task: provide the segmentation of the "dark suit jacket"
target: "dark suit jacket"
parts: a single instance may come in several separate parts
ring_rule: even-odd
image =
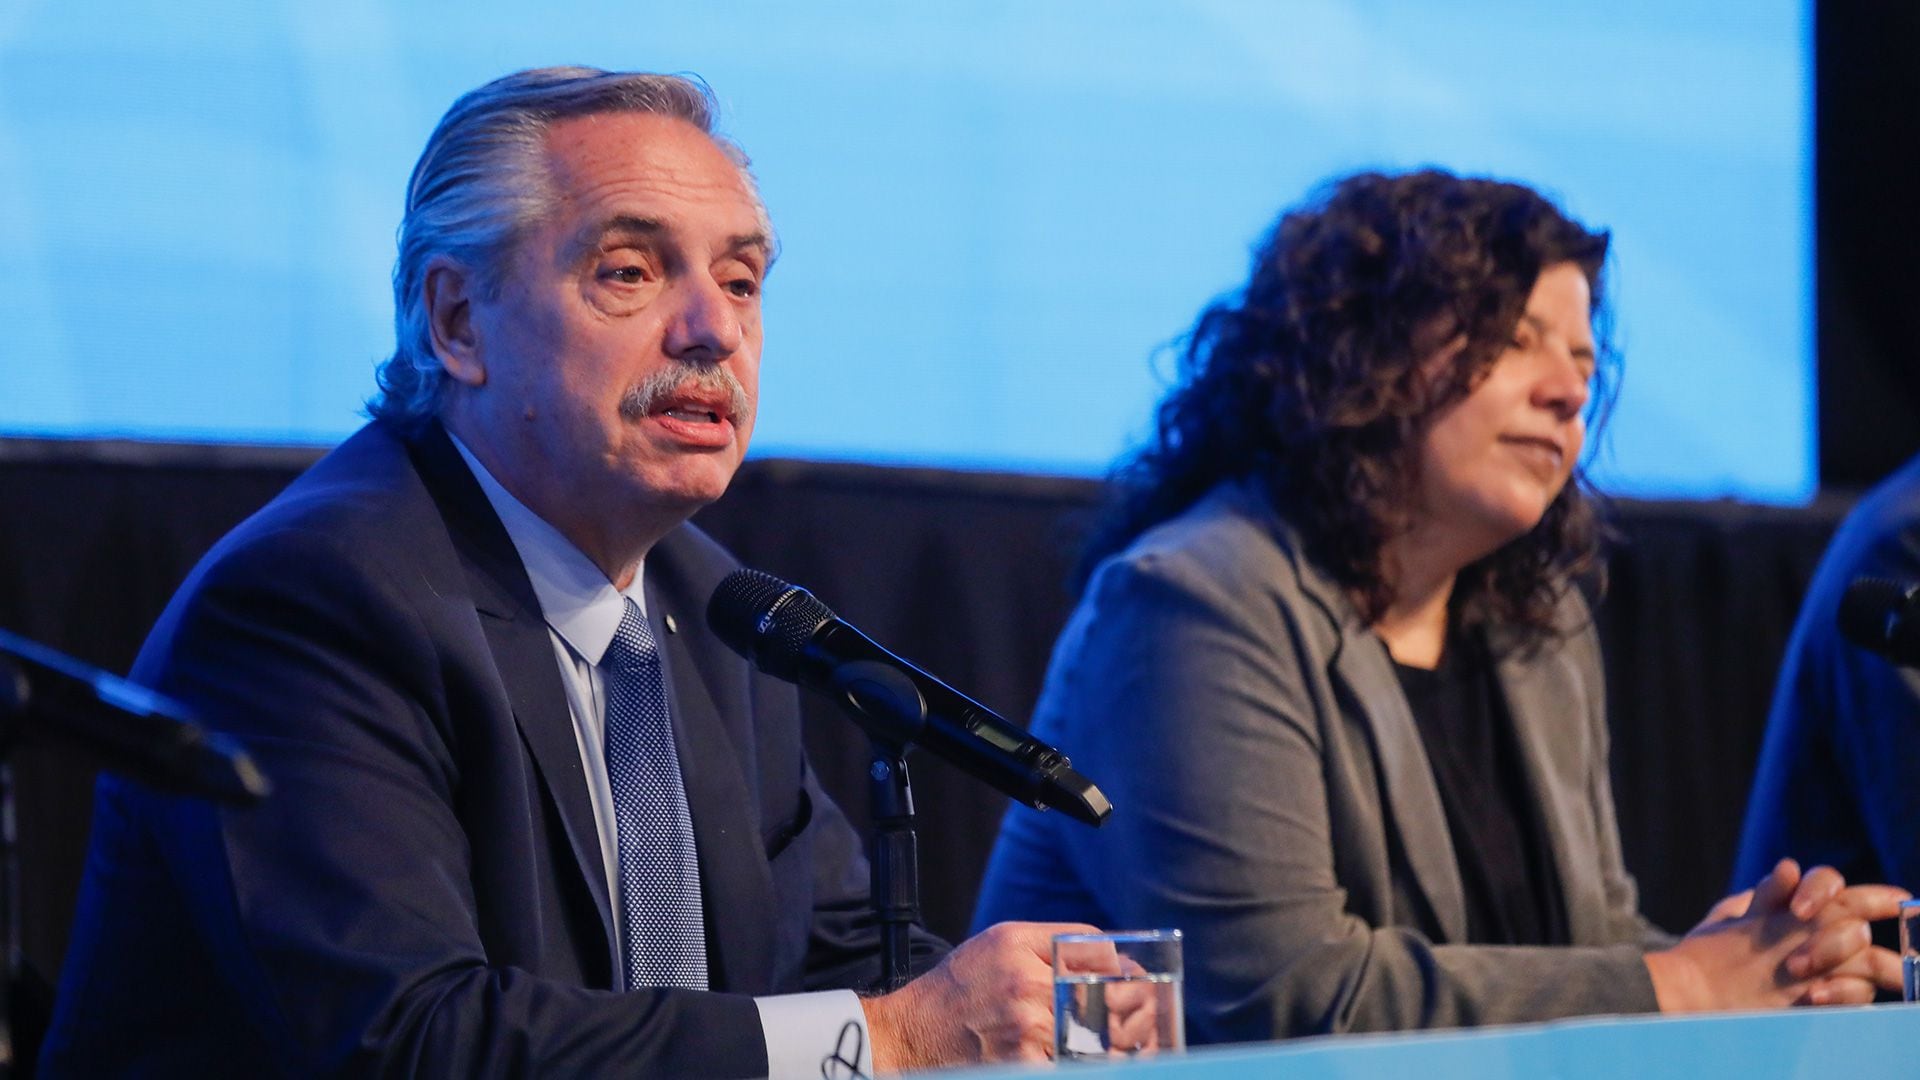
[[[194,706],[211,726],[242,735],[276,787],[256,808],[222,809],[104,780],[84,889],[43,1064],[49,1074],[94,1075],[141,1069],[170,1074],[373,1073],[748,1076],[767,1070],[753,995],[863,985],[877,975],[877,940],[867,912],[867,869],[856,834],[816,783],[802,752],[796,691],[753,671],[706,630],[705,599],[735,563],[705,535],[685,526],[654,547],[646,566],[647,607],[663,651],[704,890],[713,991],[613,991],[613,928],[587,787],[548,631],[514,547],[470,472],[438,425],[409,440],[377,421],[343,444],[209,553],[162,616],[136,665],[134,677]],[[940,947],[930,937],[917,941],[922,967]]]
[[[1853,881],[1883,881],[1920,892],[1920,727],[1920,670],[1904,667],[1846,641],[1838,631],[1837,614],[1848,585],[1863,576],[1910,582],[1920,578],[1920,458],[1916,456],[1862,499],[1838,530],[1808,588],[1781,668],[1749,803],[1734,881],[1757,881],[1780,857],[1793,856],[1806,865],[1829,864]]]
[[[1557,616],[1567,635],[1533,651],[1500,648],[1496,672],[1560,880],[1573,947],[1471,946],[1460,871],[1431,767],[1388,653],[1334,580],[1304,556],[1297,536],[1253,482],[1226,484],[1100,566],[1061,637],[1033,723],[1035,735],[1059,746],[1123,808],[1103,830],[1070,834],[1053,815],[1008,815],[988,869],[975,919],[1086,920],[1100,925],[1182,927],[1187,939],[1186,1002],[1191,1038],[1206,1043],[1298,1035],[1534,1021],[1585,1013],[1651,1011],[1656,1005],[1642,950],[1669,942],[1637,914],[1635,886],[1622,861],[1612,801],[1599,648],[1584,602],[1569,592]]]

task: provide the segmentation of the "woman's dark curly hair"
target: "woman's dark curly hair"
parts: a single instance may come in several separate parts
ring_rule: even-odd
[[[1332,181],[1301,207],[1285,213],[1256,250],[1245,289],[1208,306],[1184,341],[1176,385],[1158,407],[1154,435],[1112,473],[1108,502],[1076,574],[1081,588],[1096,565],[1151,526],[1180,513],[1222,480],[1251,476],[1264,483],[1283,515],[1300,530],[1311,557],[1349,591],[1368,624],[1383,615],[1393,595],[1382,566],[1383,544],[1410,524],[1420,438],[1438,411],[1467,394],[1508,346],[1541,270],[1564,261],[1578,265],[1591,287],[1598,364],[1591,417],[1597,426],[1609,402],[1617,361],[1607,340],[1601,276],[1610,238],[1581,226],[1527,186],[1427,170],[1399,175],[1363,173]],[[1555,603],[1573,576],[1599,572],[1600,523],[1592,491],[1578,469],[1534,529],[1461,572],[1453,595],[1464,622],[1504,624],[1534,637],[1550,629]],[[1447,372],[1435,379],[1430,361],[1446,344],[1464,339]]]

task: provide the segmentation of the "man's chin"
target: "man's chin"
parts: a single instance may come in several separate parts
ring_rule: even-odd
[[[637,478],[637,496],[659,507],[677,507],[689,516],[702,507],[718,499],[725,493],[738,469],[740,460],[737,456],[716,454],[690,455]]]

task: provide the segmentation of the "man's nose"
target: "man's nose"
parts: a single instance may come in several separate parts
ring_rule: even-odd
[[[733,355],[741,346],[743,333],[739,313],[733,299],[718,282],[704,276],[690,276],[675,285],[676,308],[666,330],[665,350],[670,356],[688,361],[714,363],[722,361]]]

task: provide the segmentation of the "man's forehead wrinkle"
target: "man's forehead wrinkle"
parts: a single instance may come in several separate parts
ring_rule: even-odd
[[[662,174],[672,182],[691,186],[730,187],[746,193],[752,186],[743,167],[725,153],[711,137],[692,126],[676,120],[662,130],[633,132],[626,134],[603,134],[605,129],[584,128],[575,130],[564,120],[549,130],[546,141],[549,156],[559,163],[584,167],[609,158],[629,162],[645,158],[651,172]],[[716,174],[727,179],[711,182],[696,182],[694,177]],[[647,119],[668,119],[636,114],[643,127]],[[716,162],[722,169],[708,168]],[[713,163],[700,160],[711,156]]]
[[[547,133],[545,155],[551,200],[549,222],[575,216],[603,219],[620,214],[652,220],[656,234],[672,230],[683,209],[719,208],[739,214],[738,223],[728,230],[729,251],[759,250],[767,267],[778,257],[778,241],[752,175],[721,141],[680,119],[649,114],[597,114],[556,123]],[[583,221],[580,233],[569,237],[568,250],[575,258],[603,241],[607,230]],[[624,131],[613,130],[613,125],[623,120],[635,123]]]
[[[667,225],[657,218],[619,212],[584,227],[581,231],[581,238],[589,243],[601,241],[607,237],[619,234],[643,236],[652,236],[667,230]]]
[[[754,223],[742,232],[760,232],[758,205],[744,185],[716,181],[701,175],[700,170],[662,169],[650,164],[645,167],[628,167],[562,191],[562,201],[577,208],[599,206],[607,208],[603,218],[622,215],[669,224],[679,208],[717,208],[738,210],[743,220]]]

